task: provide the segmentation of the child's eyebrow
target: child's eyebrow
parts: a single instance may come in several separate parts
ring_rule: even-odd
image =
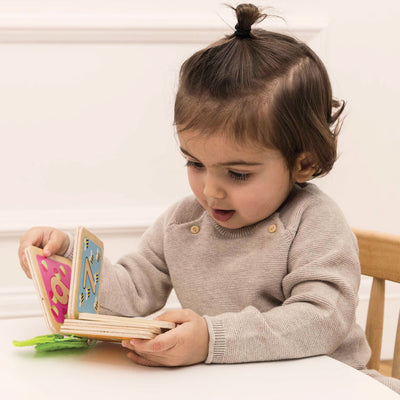
[[[258,162],[252,162],[241,160],[234,160],[225,162],[221,163],[218,163],[214,165],[221,166],[231,166],[236,165],[255,166],[262,165],[262,163]],[[185,155],[195,160],[199,160],[197,158],[192,155],[187,151],[181,147],[180,146],[180,151]]]

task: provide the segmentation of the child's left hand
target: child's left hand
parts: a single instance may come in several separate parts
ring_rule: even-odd
[[[132,350],[127,356],[135,363],[147,366],[175,366],[196,364],[206,360],[208,353],[208,347],[209,337],[207,324],[205,319],[190,309],[184,310],[168,311],[158,316],[156,319],[165,321],[174,322],[179,324],[176,328],[159,335],[155,338],[150,340],[142,339],[134,339],[121,341],[122,346]]]

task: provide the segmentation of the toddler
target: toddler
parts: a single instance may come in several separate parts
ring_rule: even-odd
[[[123,341],[122,345],[130,350],[128,356],[136,363],[151,366],[170,366],[200,363],[233,363],[292,359],[321,355],[328,355],[375,377],[400,393],[399,381],[366,369],[370,351],[363,331],[355,322],[360,276],[357,242],[337,205],[316,186],[307,182],[313,178],[327,174],[335,163],[337,142],[344,104],[334,100],[327,71],[319,58],[308,46],[289,36],[253,28],[253,24],[267,17],[253,4],[241,4],[235,9],[238,21],[235,32],[191,56],[182,66],[175,106],[175,120],[181,153],[186,160],[189,183],[194,195],[183,199],[168,209],[143,236],[137,251],[122,257],[115,266],[105,259],[100,309],[100,313],[129,316],[144,316],[162,309],[173,287],[184,309],[164,312],[157,318],[180,324],[176,328],[150,340],[135,339]],[[67,234],[52,228],[33,228],[24,235],[20,244],[21,265],[29,275],[23,251],[30,244],[44,248],[45,255],[59,254],[71,257],[73,242]]]

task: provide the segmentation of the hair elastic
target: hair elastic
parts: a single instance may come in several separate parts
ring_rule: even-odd
[[[251,29],[244,29],[240,28],[239,24],[236,24],[235,27],[235,31],[234,35],[237,37],[245,38],[249,38],[250,36]]]

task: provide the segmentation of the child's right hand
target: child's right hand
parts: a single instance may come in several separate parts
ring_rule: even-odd
[[[55,254],[64,255],[69,245],[69,238],[67,234],[54,228],[48,227],[35,227],[27,231],[21,238],[18,253],[21,266],[28,278],[31,278],[29,266],[25,254],[25,249],[32,245],[43,249],[44,256],[49,257]]]

